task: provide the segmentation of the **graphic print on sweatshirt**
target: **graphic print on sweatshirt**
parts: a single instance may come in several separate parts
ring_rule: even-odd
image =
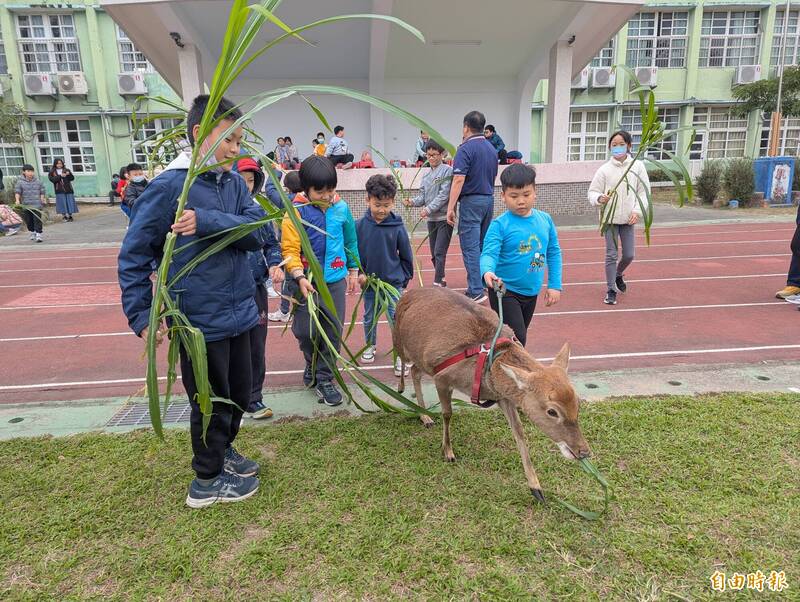
[[[541,242],[536,235],[532,235],[526,240],[520,241],[518,248],[518,253],[521,255],[527,255],[532,253],[532,256],[530,264],[528,268],[528,273],[544,270],[546,259],[545,254],[541,252],[542,248]]]

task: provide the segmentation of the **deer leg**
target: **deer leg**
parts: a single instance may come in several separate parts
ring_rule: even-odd
[[[410,372],[416,397],[417,404],[424,408],[426,408],[422,392],[421,380],[422,372],[416,365],[412,365]],[[434,423],[433,419],[429,416],[425,414],[421,414],[420,419],[423,425],[428,428],[432,427]]]
[[[497,402],[501,408],[507,420],[519,452],[528,484],[531,491],[536,500],[540,502],[545,502],[539,481],[531,462],[530,457],[529,450],[518,414],[516,406],[512,403],[506,400],[502,400]]]
[[[447,462],[455,462],[456,458],[451,445],[449,431],[449,426],[452,413],[452,406],[451,402],[452,396],[452,388],[446,385],[437,382],[436,385],[442,411],[443,425],[443,441],[442,446],[444,457]]]

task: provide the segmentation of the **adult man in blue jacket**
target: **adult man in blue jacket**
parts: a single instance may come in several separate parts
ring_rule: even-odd
[[[248,252],[262,248],[265,243],[264,229],[259,228],[204,260],[170,289],[173,298],[189,321],[203,333],[206,345],[208,378],[213,397],[233,401],[213,403],[213,413],[203,439],[203,417],[196,399],[198,388],[190,358],[182,346],[180,351],[182,380],[191,404],[190,430],[193,452],[192,466],[197,476],[190,485],[186,501],[190,507],[199,508],[219,501],[234,502],[248,498],[258,490],[258,464],[240,455],[232,446],[251,393],[251,366],[250,331],[259,321],[254,297],[255,285],[248,261]],[[176,251],[169,272],[169,279],[232,228],[258,220],[266,214],[253,200],[242,177],[231,172],[233,162],[238,156],[243,132],[241,126],[232,132],[226,132],[243,114],[231,103],[223,98],[213,116],[220,120],[199,149],[202,158],[218,140],[220,144],[208,160],[209,170],[199,176],[191,186],[183,214],[174,225],[177,205],[191,159],[190,152],[181,153],[147,188],[134,205],[131,222],[118,257],[118,272],[123,308],[133,332],[146,339],[152,299],[151,262],[160,259],[167,233],[177,234]],[[194,146],[200,122],[208,106],[209,96],[196,97],[187,116],[188,141]]]

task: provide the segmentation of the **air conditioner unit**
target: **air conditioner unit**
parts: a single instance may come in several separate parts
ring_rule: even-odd
[[[40,73],[29,73],[24,75],[24,86],[25,94],[29,96],[51,96],[55,94],[55,91],[53,79],[50,74]]]
[[[735,84],[746,84],[761,80],[761,65],[744,65],[738,67],[735,76]]]
[[[581,70],[573,79],[571,83],[571,89],[584,89],[588,88],[589,72],[588,67]]]
[[[610,67],[597,67],[592,69],[592,88],[614,88],[616,84],[616,71]]]
[[[641,68],[636,68],[635,73],[636,77],[642,86],[648,86],[652,88],[657,86],[658,76],[658,67],[645,67]]]
[[[148,91],[147,85],[143,74],[139,72],[118,73],[118,91],[120,95],[139,95],[146,94]]]
[[[81,72],[73,72],[69,73],[60,73],[57,75],[58,81],[58,88],[61,94],[66,95],[86,95],[88,92],[88,86],[84,74]]]

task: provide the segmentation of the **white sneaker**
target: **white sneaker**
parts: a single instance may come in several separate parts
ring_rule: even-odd
[[[11,236],[16,235],[19,231],[19,229],[17,228],[13,228],[8,230],[7,230],[5,235],[7,236]]]
[[[43,241],[43,237],[41,233],[37,233],[35,239],[37,243],[42,243]]]
[[[787,302],[793,304],[800,305],[800,295],[796,295],[796,296],[789,297],[784,300]]]
[[[373,363],[375,360],[375,346],[368,346],[364,351],[361,356],[361,363]]]
[[[30,232],[29,238],[31,241],[35,241],[36,239],[36,234],[32,232],[31,234]]]
[[[272,322],[280,322],[285,323],[289,322],[291,317],[291,313],[284,313],[279,309],[274,312],[268,313],[267,316],[268,320]]]
[[[403,367],[402,361],[400,357],[397,357],[395,363],[394,370],[394,374],[396,377],[404,376],[408,376],[410,372],[410,365],[406,364],[404,368]]]
[[[271,286],[269,286],[267,290],[269,299],[270,298],[279,298],[280,294]]]

